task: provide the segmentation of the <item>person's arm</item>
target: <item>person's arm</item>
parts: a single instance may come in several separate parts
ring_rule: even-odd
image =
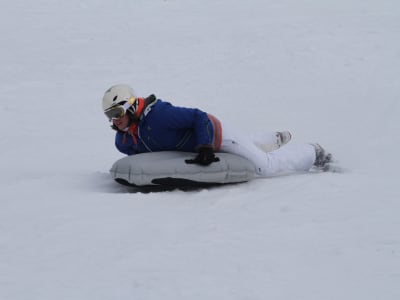
[[[192,129],[197,139],[196,143],[197,147],[206,146],[212,146],[214,131],[213,127],[208,117],[207,113],[199,109],[193,108],[178,107],[169,104],[166,108],[163,113],[164,122],[168,128],[175,129]]]
[[[167,107],[165,114],[165,122],[169,128],[180,129],[184,128],[187,129],[192,129],[197,139],[196,148],[198,155],[193,159],[185,160],[186,163],[191,164],[197,164],[205,166],[209,165],[214,162],[219,161],[219,158],[215,157],[213,146],[214,129],[208,116],[208,114],[198,109],[192,108],[176,107],[171,105]]]
[[[127,155],[131,155],[136,154],[135,150],[133,149],[132,144],[127,140],[131,137],[129,135],[121,132],[117,132],[116,134],[115,141],[115,145],[118,150],[122,153],[126,154]]]

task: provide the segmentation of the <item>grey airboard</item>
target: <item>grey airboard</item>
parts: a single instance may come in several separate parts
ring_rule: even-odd
[[[223,184],[245,182],[250,180],[255,177],[255,167],[251,162],[246,159],[230,153],[217,153],[216,156],[221,160],[208,166],[202,166],[185,163],[185,159],[191,159],[195,157],[195,153],[176,152],[167,151],[163,152],[157,152],[138,154],[121,158],[114,163],[110,171],[113,178],[117,181],[124,184],[139,186],[158,185],[167,182],[174,182],[175,186],[184,185],[188,183],[211,184]]]

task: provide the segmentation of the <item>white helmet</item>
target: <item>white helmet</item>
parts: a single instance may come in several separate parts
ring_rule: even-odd
[[[105,93],[102,100],[102,107],[104,112],[111,121],[112,119],[122,117],[129,108],[136,102],[136,98],[133,90],[130,86],[123,84],[118,84],[120,85],[115,85],[109,88]],[[132,113],[135,109],[133,106]]]

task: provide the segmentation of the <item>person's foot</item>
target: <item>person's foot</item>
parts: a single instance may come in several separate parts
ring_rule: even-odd
[[[277,132],[276,135],[277,139],[277,143],[278,147],[280,147],[288,143],[291,139],[291,133],[288,131],[283,131],[281,132]]]
[[[313,144],[314,148],[315,146],[316,158],[314,164],[315,167],[321,168],[325,167],[328,163],[332,162],[332,154],[327,152],[318,144]]]

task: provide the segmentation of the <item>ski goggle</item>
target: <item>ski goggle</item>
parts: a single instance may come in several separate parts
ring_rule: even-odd
[[[105,114],[109,120],[110,121],[122,118],[125,114],[127,109],[134,104],[134,103],[136,99],[135,97],[131,97],[129,100],[122,104],[120,104],[114,105],[104,111]]]

